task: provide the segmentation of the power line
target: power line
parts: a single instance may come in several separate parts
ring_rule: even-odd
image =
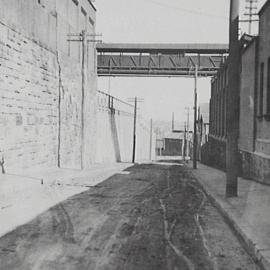
[[[229,20],[230,19],[224,16],[221,16],[214,14],[203,12],[191,10],[190,9],[180,8],[179,6],[171,5],[154,0],[143,0],[146,2],[150,2],[156,5],[162,6],[163,7],[172,9],[187,13],[193,14],[195,15],[209,17],[225,20]]]
[[[245,2],[249,5],[245,7],[246,11],[247,12],[243,15],[248,17],[248,19],[247,20],[243,20],[240,22],[247,22],[249,23],[249,27],[248,34],[252,35],[251,34],[252,30],[252,23],[259,20],[253,19],[254,16],[258,16],[257,12],[257,8],[258,0],[246,0]]]

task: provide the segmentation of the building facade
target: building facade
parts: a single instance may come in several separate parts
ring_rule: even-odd
[[[224,170],[226,169],[226,120],[227,100],[228,78],[228,65],[226,59],[221,66],[216,76],[212,78],[211,83],[211,95],[210,104],[209,123],[210,121],[207,149],[205,149],[206,153],[203,154],[202,161],[205,163]]]
[[[270,1],[267,1],[259,13],[259,34],[257,38],[254,38],[244,52],[242,58],[242,73],[240,119],[240,124],[239,147],[241,151],[243,173],[245,177],[270,184],[270,38],[269,34],[270,30]]]
[[[259,33],[257,37],[245,35],[240,39],[241,56],[239,110],[239,125],[239,136],[238,140],[239,150],[239,174],[247,178],[265,183],[270,184],[270,34],[270,1],[267,1],[259,13]],[[227,66],[226,61],[222,66],[217,75],[212,79],[210,109],[210,130],[207,160],[208,164],[219,168],[226,169],[226,110],[228,110],[226,89],[228,84]]]
[[[86,167],[94,161],[95,149],[94,134],[95,130],[96,60],[95,44],[90,42],[82,42],[82,33],[93,35],[95,31],[95,8],[90,0],[15,0],[9,1],[1,0],[0,23],[0,157],[4,162],[5,170],[11,172],[33,167],[56,167],[81,168]]]

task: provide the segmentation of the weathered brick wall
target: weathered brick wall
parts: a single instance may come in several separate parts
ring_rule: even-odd
[[[75,168],[81,168],[83,158],[86,168],[95,160],[96,88],[96,59],[94,44],[88,44],[85,64],[85,106],[82,114],[82,49],[81,42],[69,42],[69,33],[80,33],[83,28],[89,33],[94,33],[95,11],[86,0],[81,0],[77,6],[72,0],[58,1],[54,0],[42,1],[40,5],[36,0],[23,1],[19,0],[0,0],[1,4],[0,17],[0,150],[0,157],[3,156],[5,160],[5,167],[8,172],[21,170],[25,168],[41,166],[43,167],[56,166]],[[82,129],[82,115],[84,115],[86,128]],[[83,14],[81,10],[82,3],[85,9]],[[82,134],[83,130],[85,139],[82,143]]]

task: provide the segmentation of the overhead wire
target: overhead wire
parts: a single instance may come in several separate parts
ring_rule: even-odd
[[[178,6],[172,5],[165,3],[160,2],[155,0],[144,0],[145,2],[149,2],[154,4],[157,5],[168,8],[176,10],[183,12],[190,13],[196,15],[209,17],[225,20],[227,20],[228,22],[229,18],[227,17],[218,15],[204,12],[200,11],[197,11],[189,9],[182,8]]]

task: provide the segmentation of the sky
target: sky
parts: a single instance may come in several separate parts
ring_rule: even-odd
[[[229,31],[229,0],[205,0],[201,1],[195,0],[115,0],[97,0],[95,4],[97,8],[97,33],[101,33],[103,42],[136,43],[228,43]],[[136,95],[144,99],[144,103],[140,103],[140,114],[147,119],[153,118],[155,120],[171,121],[172,115],[174,111],[176,120],[182,122],[186,120],[186,107],[193,107],[194,78],[122,78],[112,77],[110,78],[99,78],[98,83],[99,90],[109,92],[113,95],[125,100]],[[209,102],[210,96],[210,78],[206,79],[200,78],[198,81],[198,103]],[[241,9],[243,14],[245,4],[245,0],[241,0]],[[266,0],[259,0],[259,8]],[[247,29],[245,25],[241,25],[243,33]],[[256,25],[252,31],[256,32]]]

